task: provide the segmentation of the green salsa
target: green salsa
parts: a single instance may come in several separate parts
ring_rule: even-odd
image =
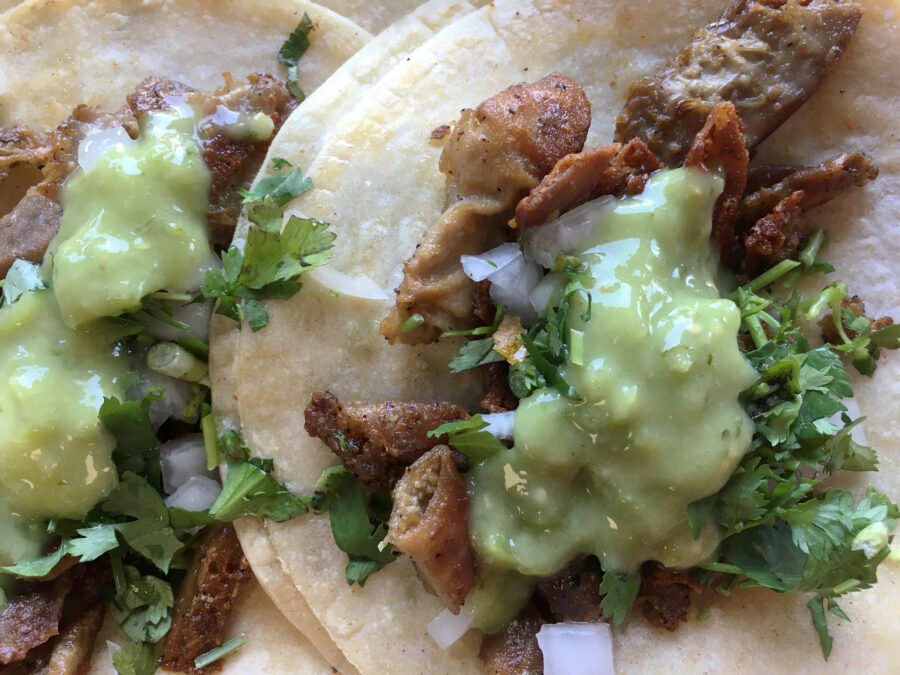
[[[6,501],[13,512],[26,518],[62,517],[79,519],[116,485],[117,476],[112,457],[114,439],[101,425],[97,415],[105,396],[123,398],[127,387],[128,359],[113,346],[122,329],[101,321],[73,330],[64,323],[51,291],[35,291],[22,296],[18,302],[0,310],[0,424],[0,500]],[[15,524],[18,532],[32,531],[23,520],[0,522],[0,534],[5,542]]]
[[[469,472],[471,492],[470,535],[479,559],[495,574],[537,577],[556,574],[578,554],[596,554],[605,570],[632,572],[645,560],[657,560],[670,567],[687,567],[706,559],[715,549],[718,537],[710,527],[695,540],[688,525],[687,505],[718,491],[732,474],[751,442],[752,424],[738,400],[739,393],[756,379],[755,372],[740,354],[736,339],[740,318],[736,305],[721,297],[716,287],[717,263],[709,238],[713,206],[723,184],[719,177],[681,168],[654,175],[641,195],[618,201],[613,208],[598,207],[592,234],[577,259],[589,267],[591,316],[584,322],[587,303],[582,294],[573,296],[566,324],[579,343],[577,363],[568,361],[561,373],[580,396],[572,400],[551,389],[541,389],[522,401],[514,416],[514,448],[492,456]],[[477,588],[473,598],[479,606],[503,601],[495,597],[479,603]]]
[[[72,176],[63,190],[63,213],[60,230],[47,252],[45,268],[52,264],[53,286],[65,323],[76,327],[99,317],[116,315],[138,308],[143,297],[160,289],[183,290],[210,255],[206,216],[210,176],[193,135],[194,117],[189,108],[175,108],[145,117],[139,139],[132,145],[116,144],[104,153],[88,168]]]

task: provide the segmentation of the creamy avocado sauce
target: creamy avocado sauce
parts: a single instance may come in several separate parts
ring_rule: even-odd
[[[612,210],[600,208],[592,233],[578,260],[589,266],[590,320],[582,320],[588,303],[577,294],[567,315],[569,330],[581,332],[582,352],[576,363],[566,363],[561,373],[581,398],[574,401],[547,387],[522,400],[514,418],[514,447],[483,462],[469,473],[472,495],[470,534],[476,551],[490,575],[509,570],[531,577],[555,575],[578,554],[596,554],[605,570],[632,572],[645,560],[656,560],[673,567],[692,566],[712,554],[718,541],[710,528],[695,541],[688,526],[687,505],[720,490],[751,443],[752,425],[737,397],[756,378],[754,369],[741,357],[736,340],[740,313],[731,301],[721,298],[714,281],[718,265],[709,239],[713,206],[723,184],[719,177],[681,168],[655,174],[642,195],[622,200]],[[476,615],[492,603],[492,619],[480,623],[495,624],[516,610],[494,594],[475,591]]]
[[[99,317],[114,316],[138,308],[143,297],[158,290],[182,291],[210,255],[206,217],[210,176],[193,135],[195,120],[190,108],[184,106],[148,115],[142,123],[141,134],[135,145],[116,144],[101,155],[94,164],[72,176],[63,189],[63,214],[59,233],[50,245],[45,261],[45,270],[52,264],[53,287],[64,319],[69,326],[79,326]]]
[[[122,332],[119,327],[99,321],[75,330],[65,325],[51,291],[35,291],[22,296],[17,303],[0,309],[0,452],[0,496],[15,513],[27,518],[43,519],[57,517],[79,519],[115,486],[117,479],[112,457],[114,439],[101,425],[97,415],[105,396],[124,398],[129,362],[113,345]],[[5,548],[6,537],[12,530],[34,532],[21,519],[0,523]]]

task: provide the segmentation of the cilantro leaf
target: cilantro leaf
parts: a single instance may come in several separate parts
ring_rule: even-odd
[[[599,594],[604,596],[601,602],[601,607],[604,617],[611,618],[614,626],[620,626],[636,600],[641,581],[639,574],[626,574],[606,571],[598,589]]]
[[[262,178],[249,190],[239,190],[245,204],[263,201],[268,197],[276,207],[280,207],[313,188],[312,180],[304,176],[301,168],[292,168],[291,164],[285,160],[276,157],[273,161],[273,166],[278,172],[272,175]],[[290,168],[289,172],[280,170],[285,168]],[[280,211],[278,217],[280,223]]]
[[[132,642],[122,648],[121,652],[112,656],[113,665],[118,675],[152,675],[157,669],[160,660],[155,657],[153,647],[150,643]]]
[[[494,350],[494,341],[492,337],[488,337],[482,339],[469,341],[462,345],[457,356],[451,360],[449,366],[452,373],[456,373],[485,364],[505,360],[504,356]]]
[[[329,512],[331,528],[335,542],[341,550],[348,554],[346,577],[349,584],[357,583],[362,586],[370,575],[396,559],[390,545],[382,545],[387,533],[387,525],[383,522],[373,523],[365,495],[356,476],[339,465],[325,470],[318,481],[315,507],[318,514]]]
[[[286,84],[288,90],[298,101],[302,101],[306,96],[300,87],[298,82],[297,65],[299,60],[308,48],[310,44],[309,34],[313,30],[314,26],[308,14],[304,12],[302,19],[283,44],[278,54],[278,60],[288,67],[288,78]]]
[[[116,440],[114,459],[119,472],[128,471],[148,475],[152,484],[159,488],[159,451],[160,443],[149,417],[149,409],[153,402],[163,398],[163,390],[151,389],[138,401],[120,401],[115,397],[106,397],[99,411],[99,420],[112,433]]]
[[[241,272],[237,279],[238,283],[253,289],[263,289],[269,284],[279,281],[294,279],[308,269],[322,265],[329,260],[335,235],[327,230],[327,224],[321,221],[291,216],[281,232],[264,231],[258,228],[251,228],[248,234]]]
[[[162,579],[152,575],[143,575],[133,566],[123,565],[124,581],[121,587],[116,587],[116,593],[109,603],[109,607],[112,618],[121,625],[125,632],[132,641],[156,643],[165,636],[171,625],[170,609],[174,606],[174,595],[170,584]]]
[[[480,414],[465,420],[443,424],[427,433],[429,437],[438,438],[446,434],[448,438],[448,443],[466,456],[471,464],[476,464],[499,452],[507,450],[506,446],[497,438],[484,429],[489,425]]]

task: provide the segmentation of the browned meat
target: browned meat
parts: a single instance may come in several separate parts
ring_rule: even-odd
[[[211,94],[200,92],[180,83],[156,76],[146,78],[132,94],[127,97],[128,104],[138,119],[150,112],[169,108],[174,102],[183,101],[189,103],[202,114],[209,117],[209,124],[202,125],[199,137],[205,161],[210,171],[211,179],[208,219],[213,228],[214,241],[220,245],[227,245],[240,212],[241,198],[237,189],[250,182],[260,168],[271,139],[256,142],[234,138],[217,120],[223,108],[250,116],[261,112],[273,119],[276,130],[297,104],[282,83],[271,75],[257,74],[250,75],[246,84],[236,81],[226,73],[224,85]]]
[[[531,193],[519,202],[511,226],[525,228],[540,225],[553,219],[580,204],[604,195],[633,195],[641,193],[651,173],[663,167],[644,142],[638,139],[633,139],[623,146],[618,143],[604,144],[583,152],[570,154],[559,161],[552,170]]]
[[[824,341],[837,346],[843,342],[835,326],[833,314],[829,312],[818,323]],[[866,316],[866,309],[864,301],[858,296],[853,296],[842,299],[842,307],[850,309],[854,316],[858,317],[862,316]],[[894,321],[891,317],[887,316],[874,319],[870,319],[871,323],[870,330],[875,331],[893,325]],[[855,331],[845,328],[845,332],[850,339],[856,338],[857,334]]]
[[[838,155],[812,167],[770,167],[767,178],[778,177],[761,185],[759,170],[754,171],[754,186],[748,183],[746,193],[739,204],[738,231],[742,233],[760,219],[772,212],[777,204],[799,190],[805,194],[797,206],[804,212],[829,201],[850,186],[862,186],[878,177],[878,169],[871,157],[859,152],[851,152]]]
[[[468,533],[468,515],[469,497],[448,445],[437,445],[413,463],[406,471],[393,490],[393,506],[389,522],[388,539],[395,549],[410,556],[428,584],[454,614],[458,612],[475,580],[476,564]]]
[[[107,114],[81,105],[73,112],[72,116],[51,133],[37,135],[20,126],[0,131],[0,182],[7,169],[20,164],[28,164],[42,172],[40,182],[28,188],[24,195],[10,212],[0,217],[0,278],[4,277],[15,259],[20,258],[34,262],[39,262],[51,240],[57,234],[62,211],[60,193],[65,180],[76,167],[78,143],[90,130],[123,126],[134,136],[138,132],[134,118],[128,113]]]
[[[479,656],[484,661],[487,673],[494,675],[543,675],[543,657],[536,638],[538,632],[545,621],[532,605],[527,605],[516,618],[495,634],[486,635],[482,643]]]
[[[640,569],[641,577],[641,585],[637,601],[641,606],[646,620],[652,625],[674,631],[687,619],[687,612],[691,604],[690,591],[701,593],[704,588],[692,578],[689,570],[675,570],[664,567],[658,563],[652,561],[643,564]]]
[[[632,85],[624,108],[617,119],[616,140],[642,138],[667,166],[680,165],[697,133],[715,105],[723,101],[732,101],[747,128],[747,146],[751,151],[813,95],[825,77],[838,63],[862,15],[862,7],[854,2],[839,0],[734,0],[719,19],[696,33],[683,51],[654,76],[645,78]]]
[[[490,413],[508,412],[517,408],[520,400],[511,391],[508,381],[509,365],[505,362],[495,362],[483,365],[486,393],[478,405]]]
[[[735,225],[740,198],[744,191],[749,157],[744,140],[744,127],[737,115],[734,106],[728,101],[714,107],[702,129],[698,132],[685,159],[685,166],[698,167],[712,172],[721,169],[724,173],[724,188],[715,205],[712,228],[712,239],[719,245],[722,263],[730,267],[735,265],[738,259]]]
[[[194,555],[191,566],[179,590],[174,609],[172,626],[165,640],[163,651],[163,667],[179,672],[198,673],[218,669],[222,663],[218,662],[204,669],[197,669],[194,665],[195,658],[222,643],[225,638],[225,626],[240,590],[251,578],[252,573],[240,546],[235,530],[231,524],[218,524],[205,528],[200,546]]]
[[[771,214],[760,218],[745,237],[743,244],[743,258],[738,282],[745,283],[781,261],[793,257],[799,248],[802,236],[805,230],[802,203],[806,194],[800,189],[784,199],[777,204]]]
[[[404,265],[404,278],[397,292],[396,309],[381,323],[381,332],[392,342],[412,344],[432,341],[448,328],[461,329],[473,327],[476,321],[472,312],[473,282],[466,277],[460,264],[460,255],[481,253],[503,242],[506,236],[506,225],[516,205],[563,156],[581,150],[590,124],[590,105],[580,86],[567,78],[554,73],[533,84],[518,84],[486,100],[474,110],[465,109],[440,157],[440,168],[448,177],[448,208],[437,222],[433,224],[412,257]],[[416,313],[425,320],[413,330],[401,331],[403,324]]]
[[[427,433],[444,423],[468,419],[468,413],[457,404],[409,401],[397,402],[389,401],[378,404],[342,403],[330,392],[316,392],[305,410],[305,429],[309,435],[320,438],[342,462],[347,469],[355,474],[366,489],[376,491],[390,489],[401,477],[407,467],[438,443],[446,443],[446,436],[439,439],[428,437]]]
[[[30,651],[26,660],[20,664],[21,672],[33,675],[80,675],[88,665],[93,650],[95,639],[105,617],[106,601],[101,599],[79,612],[72,620],[64,622],[58,635],[39,648]],[[10,675],[17,675],[17,671],[13,669]]]
[[[73,579],[71,573],[65,573],[51,582],[35,585],[18,596],[11,599],[0,615],[0,664],[4,665],[21,661],[25,658],[30,650],[43,644],[59,633],[59,624],[66,598],[72,588]]]
[[[549,615],[557,622],[567,621],[586,622],[595,622],[604,619],[600,605],[602,598],[598,591],[602,578],[602,572],[596,558],[579,557],[558,575],[544,580],[537,585],[536,592],[546,604]]]

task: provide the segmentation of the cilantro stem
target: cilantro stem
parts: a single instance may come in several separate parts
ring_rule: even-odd
[[[127,582],[124,565],[120,556],[113,552],[110,556],[110,561],[112,574],[117,595],[123,596]]]
[[[232,653],[243,646],[247,641],[241,636],[236,636],[227,640],[217,647],[196,657],[194,663],[195,667],[199,669],[204,667]]]
[[[174,340],[174,342],[204,361],[208,361],[209,353],[209,345],[193,335],[189,334]]]
[[[833,590],[835,596],[842,595],[854,589],[860,585],[860,581],[857,579],[848,579],[835,586]]]
[[[147,366],[157,372],[171,377],[191,382],[196,382],[204,378],[207,374],[207,364],[199,359],[190,352],[174,342],[160,342],[151,347],[147,354]]]
[[[750,335],[757,349],[762,347],[769,341],[762,326],[759,315],[758,313],[747,317],[744,320]]]
[[[212,413],[202,417],[201,422],[201,430],[203,435],[206,458],[206,464],[207,470],[213,470],[218,466],[220,459],[219,451],[216,434],[215,422]]]
[[[186,332],[190,331],[190,325],[186,323],[177,320],[163,312],[153,309],[148,306],[143,307],[143,311],[150,316],[164,323],[173,327],[178,328]]]
[[[743,569],[735,565],[718,562],[710,562],[705,564],[697,565],[698,568],[704,569],[715,572],[738,575],[743,574]]]
[[[744,289],[754,292],[764,288],[802,264],[796,260],[789,259],[780,262],[742,287]]]
[[[425,321],[424,317],[418,313],[414,313],[401,324],[400,331],[402,333],[410,332],[422,325]]]
[[[166,291],[157,291],[146,296],[146,298],[157,300],[162,300],[182,302],[189,302],[194,299],[192,295],[184,293],[177,293]]]
[[[817,256],[825,241],[825,232],[821,229],[816,229],[813,233],[809,241],[800,253],[797,258],[804,267],[808,269],[814,265]]]

